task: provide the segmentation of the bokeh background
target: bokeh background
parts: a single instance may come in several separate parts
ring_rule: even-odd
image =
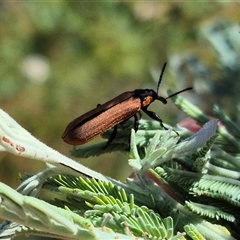
[[[113,2],[59,1],[44,2],[24,1],[0,1],[0,106],[25,128],[43,142],[64,154],[68,155],[72,147],[64,143],[61,138],[62,133],[69,122],[78,116],[93,108],[99,103],[103,103],[123,92],[140,88],[149,88],[156,89],[157,81],[163,64],[167,61],[168,66],[163,79],[159,94],[167,97],[167,89],[174,91],[190,86],[194,87],[193,91],[183,94],[210,115],[213,103],[219,103],[229,114],[237,119],[240,83],[239,74],[240,31],[239,22],[240,4],[236,2],[200,2],[188,1],[184,2],[138,1]],[[14,157],[6,153],[0,153],[0,181],[4,182],[15,188],[19,185],[18,174],[26,172],[36,173],[45,167],[43,163],[37,163],[26,159]],[[105,174],[123,180],[129,175],[130,171],[127,165],[127,157],[120,153],[95,158],[81,159],[81,163]],[[167,124],[174,125],[185,116],[169,101],[167,107],[158,102],[151,105],[151,109],[159,113]],[[220,31],[222,34],[213,36],[209,32]],[[227,33],[231,41],[224,39]]]

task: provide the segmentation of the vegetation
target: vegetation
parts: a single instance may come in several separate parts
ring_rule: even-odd
[[[13,187],[17,186],[16,177],[19,171],[32,174],[19,176],[23,182],[18,189],[19,193],[1,183],[1,217],[24,225],[6,225],[3,232],[13,236],[16,232],[78,240],[80,235],[90,239],[118,236],[126,239],[135,236],[146,239],[156,238],[229,239],[237,238],[239,191],[239,139],[238,97],[239,81],[239,30],[238,23],[239,3],[215,3],[203,4],[194,2],[176,3],[138,2],[62,2],[2,2],[0,16],[1,68],[0,91],[1,111],[1,134],[7,138],[1,138],[1,150],[12,154],[1,153],[0,180]],[[126,122],[111,147],[102,150],[104,143],[96,141],[86,146],[71,151],[73,156],[80,158],[81,165],[51,149],[37,140],[32,135],[68,156],[69,147],[60,138],[67,123],[83,113],[123,92],[140,88],[155,88],[161,67],[166,60],[169,64],[160,89],[160,95],[167,96],[166,89],[170,88],[176,91],[192,85],[195,90],[184,94],[190,101],[185,101],[179,97],[173,100],[180,110],[169,102],[167,107],[152,104],[151,108],[160,114],[165,124],[174,125],[184,118],[183,112],[195,119],[201,126],[210,120],[210,115],[220,119],[222,125],[215,132],[216,122],[212,121],[198,134],[187,140],[191,133],[179,127],[173,128],[179,133],[180,138],[172,131],[159,130],[159,124],[148,120],[142,120],[139,131],[131,134],[131,152],[127,144],[132,122]],[[120,182],[113,179],[125,180],[133,171],[137,179]],[[43,165],[34,159],[54,165],[42,171]],[[15,150],[7,144],[7,139],[13,139]],[[194,145],[191,138],[199,143],[189,152],[187,147]],[[80,177],[79,172],[94,178],[93,180]],[[178,151],[186,153],[178,158]],[[108,139],[110,131],[102,136]],[[44,201],[30,197],[40,196]],[[9,115],[18,121],[19,126]],[[27,129],[31,135],[19,125]],[[185,142],[190,146],[180,144]],[[112,154],[100,155],[107,152]]]

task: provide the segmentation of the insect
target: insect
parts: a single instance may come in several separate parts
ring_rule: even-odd
[[[163,124],[162,119],[155,112],[147,110],[149,106],[153,101],[157,100],[165,104],[167,103],[167,99],[180,93],[188,90],[193,89],[191,87],[184,89],[173,94],[165,98],[161,96],[158,96],[158,91],[162,78],[166,65],[165,63],[161,72],[157,88],[157,92],[151,89],[137,89],[133,91],[124,92],[118,96],[107,102],[80,116],[69,123],[62,135],[62,139],[67,143],[73,145],[79,145],[84,144],[88,142],[110,129],[114,128],[113,132],[108,141],[107,145],[112,142],[117,132],[117,125],[133,117],[135,121],[133,126],[136,132],[139,124],[137,114],[141,110],[147,114],[151,118],[159,122],[162,127],[166,129]]]

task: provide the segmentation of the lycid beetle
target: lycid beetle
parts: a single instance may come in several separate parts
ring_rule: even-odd
[[[88,142],[110,129],[114,127],[114,130],[108,142],[108,144],[113,140],[116,134],[117,129],[117,125],[133,117],[134,117],[135,121],[134,128],[137,132],[138,126],[138,119],[137,114],[141,110],[147,114],[151,118],[159,122],[162,127],[165,128],[160,117],[154,112],[148,110],[149,105],[156,100],[160,101],[164,104],[167,104],[167,99],[180,93],[188,90],[193,89],[190,87],[182,90],[175,93],[165,98],[157,94],[162,78],[166,66],[165,62],[158,83],[157,92],[151,89],[137,89],[133,91],[125,92],[105,103],[97,106],[97,107],[78,117],[69,123],[62,135],[62,139],[67,143],[73,145],[79,145],[84,144]]]

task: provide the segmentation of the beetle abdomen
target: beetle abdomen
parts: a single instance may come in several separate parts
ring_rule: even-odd
[[[112,107],[91,119],[80,126],[67,133],[63,138],[64,141],[72,145],[80,145],[88,142],[99,135],[110,129],[116,125],[130,118],[136,114],[141,108],[141,100],[138,98],[134,98],[132,97],[127,100]]]

